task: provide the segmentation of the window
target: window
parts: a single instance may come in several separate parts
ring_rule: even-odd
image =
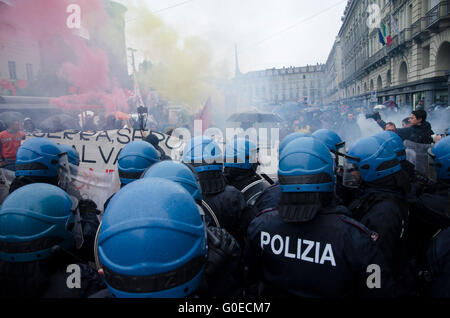
[[[9,69],[10,79],[15,80],[17,79],[16,72],[16,65],[15,61],[9,61],[8,64]]]
[[[32,64],[28,63],[26,64],[27,80],[28,82],[32,82],[33,81],[33,77]]]
[[[430,65],[430,45],[429,45],[422,48],[422,69],[428,68]]]

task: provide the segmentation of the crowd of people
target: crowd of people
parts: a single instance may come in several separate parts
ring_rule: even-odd
[[[372,116],[384,130],[372,136],[359,138],[349,148],[339,131],[325,128],[291,133],[283,137],[279,149],[278,179],[274,180],[258,173],[258,146],[245,138],[236,138],[228,142],[223,149],[211,138],[204,136],[195,137],[186,143],[181,162],[173,161],[158,145],[158,140],[134,141],[123,147],[117,162],[121,188],[100,207],[91,200],[81,197],[71,185],[70,165],[79,165],[79,156],[73,148],[61,146],[46,138],[32,138],[22,143],[17,151],[14,168],[16,176],[0,209],[0,297],[103,298],[140,298],[289,297],[322,298],[361,297],[366,298],[429,297],[450,297],[450,136],[443,136],[439,141],[431,139],[432,132],[424,111],[413,111],[408,121],[409,128],[391,128],[378,116]],[[404,147],[408,141],[429,146],[426,154],[433,163],[434,177],[429,177],[408,160],[411,148]],[[67,267],[76,265],[80,270],[80,286],[74,287],[66,283],[71,272]]]

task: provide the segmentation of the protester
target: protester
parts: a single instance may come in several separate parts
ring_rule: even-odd
[[[431,125],[426,121],[427,117],[426,111],[418,109],[418,110],[412,111],[409,120],[409,126],[404,128],[398,128],[395,132],[404,140],[408,140],[416,143],[425,144],[431,144],[433,141],[431,137],[434,133],[431,129]],[[387,124],[378,116],[376,120],[380,127],[385,130]]]
[[[391,131],[396,132],[396,125],[392,122],[388,122],[388,124],[387,122],[384,130],[387,131]]]
[[[21,129],[21,121],[15,120],[9,124],[7,130],[0,132],[0,151],[1,155],[0,164],[3,165],[8,165],[7,168],[12,169],[14,164],[16,160],[16,155],[21,143],[25,138],[25,133]]]

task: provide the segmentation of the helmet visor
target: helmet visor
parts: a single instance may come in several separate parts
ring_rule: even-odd
[[[58,168],[58,175],[59,177],[58,182],[58,186],[64,190],[67,190],[72,180],[70,166],[68,158],[68,154],[65,152],[60,154],[59,153]]]
[[[349,188],[358,188],[360,184],[361,180],[359,173],[359,170],[357,165],[351,162],[347,159],[344,160],[343,171],[343,186]]]

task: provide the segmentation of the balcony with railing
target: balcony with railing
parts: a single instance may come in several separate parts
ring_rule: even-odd
[[[411,25],[411,34],[412,38],[415,38],[421,33],[422,29],[422,19],[420,19],[412,24]]]
[[[405,46],[406,43],[411,40],[411,29],[409,28],[405,28],[396,35],[394,36],[392,40],[392,44],[387,47],[387,52],[390,53],[399,48],[403,46]]]
[[[432,29],[439,28],[439,22],[446,19],[450,19],[450,8],[449,1],[447,0],[446,1],[442,1],[437,5],[427,12],[424,18],[425,20],[425,27],[428,29]]]

